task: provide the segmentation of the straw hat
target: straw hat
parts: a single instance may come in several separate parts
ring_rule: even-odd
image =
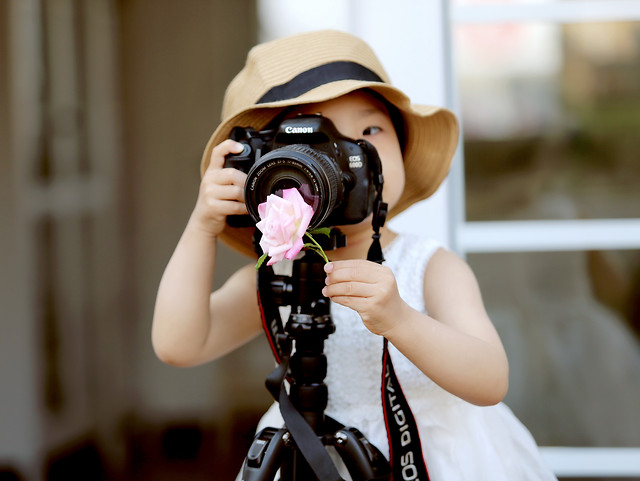
[[[430,196],[446,177],[458,141],[458,123],[453,113],[445,108],[412,104],[406,95],[391,85],[388,76],[371,48],[359,38],[347,33],[331,30],[325,30],[300,34],[257,45],[249,52],[245,66],[227,87],[223,103],[221,123],[211,136],[202,158],[201,173],[205,171],[209,163],[212,149],[228,137],[234,126],[262,129],[280,112],[290,106],[321,102],[336,98],[356,90],[365,88],[377,92],[398,109],[403,118],[405,139],[403,153],[406,174],[405,189],[398,203],[389,213],[388,218],[398,214],[413,204]],[[251,240],[253,228],[238,229],[227,226],[221,236],[221,240],[244,254],[255,256]]]

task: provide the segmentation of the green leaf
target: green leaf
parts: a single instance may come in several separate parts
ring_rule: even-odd
[[[255,269],[258,270],[262,265],[268,256],[268,254],[266,253],[259,258],[255,266]]]
[[[330,236],[331,230],[329,227],[320,227],[322,228],[318,228],[311,230],[309,230],[308,233],[313,234],[318,234],[325,235],[328,237]]]
[[[329,261],[323,249],[322,248],[313,237],[308,230],[305,234],[311,241],[312,242],[307,249],[311,249],[319,255],[324,259],[325,263],[328,263]]]

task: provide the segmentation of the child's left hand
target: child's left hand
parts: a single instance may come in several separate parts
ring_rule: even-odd
[[[372,262],[364,260],[348,260],[346,261],[334,261],[325,265],[326,279],[326,287],[322,290],[324,295],[337,303],[350,308],[358,312],[367,328],[375,334],[383,336],[402,321],[409,306],[402,299],[399,294],[394,274],[388,267]]]

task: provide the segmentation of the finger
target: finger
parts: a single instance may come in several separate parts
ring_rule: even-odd
[[[206,170],[219,169],[223,168],[225,157],[229,154],[237,154],[243,151],[243,145],[231,139],[228,139],[215,146],[212,150],[209,164]]]
[[[208,191],[208,195],[212,198],[218,200],[231,200],[233,201],[244,202],[244,187],[233,184],[216,184]]]
[[[244,203],[233,200],[219,199],[213,199],[209,201],[208,200],[207,204],[221,214],[226,216],[233,215],[243,215],[248,213],[246,206]]]
[[[340,282],[338,283],[333,283],[326,286],[323,290],[324,295],[332,299],[339,297],[352,297],[367,298],[372,297],[375,293],[370,284],[359,282]]]
[[[325,272],[329,273],[333,271],[346,269],[365,270],[377,270],[385,268],[385,266],[366,260],[361,259],[354,259],[348,260],[333,261],[325,265]]]
[[[214,182],[219,185],[234,185],[240,187],[244,189],[244,185],[246,180],[247,174],[237,169],[233,168],[222,168],[222,169],[207,171],[206,175],[208,174],[214,176]]]
[[[229,215],[243,215],[248,214],[248,211],[245,202],[240,202],[233,200],[221,200],[224,204],[224,208],[228,216]]]
[[[366,308],[366,299],[362,298],[346,296],[335,296],[331,297],[331,301],[359,312]]]
[[[365,261],[360,260],[358,261],[335,261],[331,263],[334,267],[330,267],[327,275],[326,282],[329,283],[356,281],[368,283],[375,283],[379,281],[383,273],[382,266]]]
[[[345,260],[333,261],[327,264],[325,264],[324,268],[325,272],[330,272],[336,269],[347,268],[355,266],[365,261],[361,259],[352,259],[350,260]]]

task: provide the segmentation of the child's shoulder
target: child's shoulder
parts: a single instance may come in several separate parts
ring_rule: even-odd
[[[466,261],[453,251],[440,240],[422,234],[412,233],[400,233],[385,247],[385,256],[390,265],[397,266],[398,270],[422,270],[425,281],[437,282],[447,279],[454,279],[460,277],[468,277],[473,275]]]
[[[453,251],[441,246],[434,253],[429,260],[424,273],[424,282],[425,292],[435,296],[447,295],[453,292],[464,293],[470,289],[474,291],[478,290],[476,277],[467,262],[461,257]]]
[[[424,235],[413,233],[400,233],[386,246],[384,252],[386,257],[394,263],[401,263],[405,265],[409,264],[414,266],[425,265],[440,251],[447,250],[446,246],[438,240]]]
[[[423,235],[412,233],[400,233],[385,247],[384,252],[386,265],[391,268],[398,281],[405,283],[414,283],[418,285],[422,285],[421,279],[425,279],[433,270],[432,266],[434,262],[438,264],[450,262],[446,253],[450,253],[443,243],[433,238]],[[441,263],[439,258],[443,258]]]

